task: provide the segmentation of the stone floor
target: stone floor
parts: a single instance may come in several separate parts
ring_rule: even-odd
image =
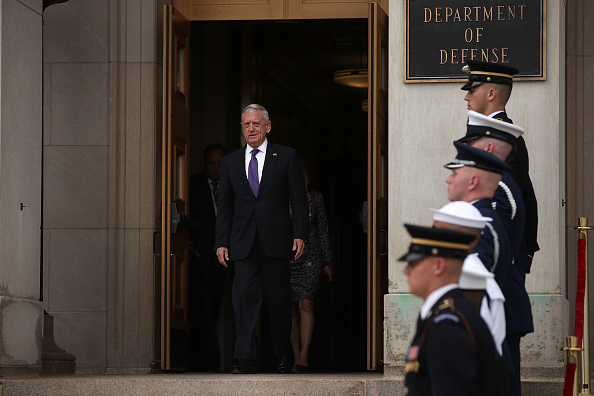
[[[0,385],[0,396],[59,395],[189,395],[347,395],[371,396],[376,395],[405,395],[402,377],[388,377],[383,374],[369,373],[319,373],[286,375],[268,374],[244,375],[187,373],[185,374],[153,374],[121,375],[111,374],[87,375],[76,374],[64,375],[45,375],[41,377],[27,378],[2,379]],[[525,380],[523,384],[523,396],[557,396],[563,393],[563,379]]]

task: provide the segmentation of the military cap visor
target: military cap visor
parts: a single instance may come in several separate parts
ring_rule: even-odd
[[[458,141],[466,143],[466,142],[484,137],[489,137],[501,140],[509,143],[513,145],[517,144],[517,139],[525,133],[524,129],[516,125],[492,118],[471,110],[468,113],[467,134]]]
[[[479,149],[458,141],[454,141],[454,144],[458,152],[456,158],[452,161],[443,166],[448,169],[461,168],[459,167],[468,166],[473,167],[495,173],[500,174],[506,171],[512,171],[509,165],[494,155],[486,151]]]
[[[477,237],[474,235],[448,229],[430,227],[426,227],[409,224],[404,224],[411,237],[411,242],[409,246],[409,251],[400,257],[399,261],[411,262],[416,261],[428,256],[455,258],[464,259],[468,254],[470,247],[470,243]]]
[[[518,73],[518,69],[506,65],[469,60],[462,70],[465,72],[469,73],[468,82],[460,89],[465,90],[469,90],[486,82],[498,84],[513,85],[513,76]]]

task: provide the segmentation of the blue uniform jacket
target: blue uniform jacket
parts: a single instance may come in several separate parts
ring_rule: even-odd
[[[525,286],[525,256],[522,252],[522,240],[524,233],[525,210],[520,189],[510,173],[504,172],[499,187],[496,191],[493,200],[493,204],[496,210],[500,215],[504,227],[509,237],[513,258],[502,291],[506,300],[504,305],[506,317],[506,330],[508,334],[516,334],[523,335],[534,331],[530,301]]]
[[[493,208],[492,199],[485,198],[476,201],[472,203],[480,212],[484,216],[494,219],[486,225],[473,251],[474,253],[478,253],[480,259],[489,271],[495,274],[495,279],[502,290],[512,261],[512,254],[509,239],[499,213]]]

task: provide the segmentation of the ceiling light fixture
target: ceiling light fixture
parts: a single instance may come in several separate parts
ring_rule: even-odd
[[[333,81],[340,84],[352,87],[361,88],[368,88],[368,69],[347,69],[334,72]]]

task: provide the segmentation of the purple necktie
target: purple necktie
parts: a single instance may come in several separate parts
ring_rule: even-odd
[[[248,181],[251,188],[255,196],[257,197],[259,187],[258,168],[258,162],[256,156],[259,151],[258,149],[253,149],[251,153],[252,157],[249,164],[248,169]]]

